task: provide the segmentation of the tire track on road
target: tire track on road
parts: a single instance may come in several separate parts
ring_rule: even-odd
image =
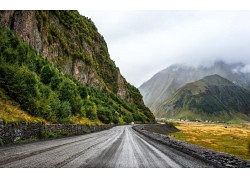
[[[120,146],[122,144],[124,135],[125,133],[125,129],[124,129],[120,136],[106,149],[104,149],[101,153],[101,155],[97,157],[86,161],[87,165],[85,164],[80,165],[79,167],[84,168],[82,167],[88,168],[93,167],[98,168],[103,167],[107,167],[109,161],[114,157],[117,150]]]

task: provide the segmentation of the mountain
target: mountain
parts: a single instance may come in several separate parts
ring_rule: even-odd
[[[247,90],[218,75],[211,75],[205,77],[202,79],[185,85],[179,89],[171,96],[165,101],[164,101],[162,105],[157,108],[157,116],[162,117],[186,118],[193,120],[197,119],[206,120],[228,121],[229,120],[250,120],[250,91]]]
[[[88,85],[108,92],[112,92],[124,99],[132,103],[141,103],[141,99],[140,93],[123,78],[115,64],[110,58],[108,51],[108,49],[103,37],[99,34],[94,24],[90,19],[80,15],[77,11],[0,11],[0,25],[9,29],[16,33],[21,39],[37,51],[37,53],[47,59],[63,71],[64,73],[72,75],[81,82]]]
[[[173,65],[159,72],[146,82],[142,84],[139,88],[140,91],[143,96],[143,99],[146,105],[150,108],[152,112],[156,114],[156,108],[162,105],[163,102],[172,95],[178,89],[187,83],[193,82],[198,80],[206,76],[210,75],[217,74],[231,81],[235,84],[250,90],[250,73],[244,73],[239,70],[245,66],[241,63],[227,64],[222,61],[216,61],[212,66],[208,67],[201,66],[197,67],[193,67],[182,65]]]
[[[67,121],[79,117],[79,118],[98,119],[105,123],[113,120],[115,123],[133,120],[143,122],[150,122],[154,121],[154,116],[144,104],[140,93],[138,89],[128,83],[120,73],[114,62],[110,58],[105,40],[99,33],[93,22],[90,19],[80,15],[77,11],[0,11],[0,48],[1,52],[0,57],[0,87],[8,99],[12,100],[19,104],[22,109],[34,116],[42,117],[47,121],[55,122],[64,121],[66,116]]]

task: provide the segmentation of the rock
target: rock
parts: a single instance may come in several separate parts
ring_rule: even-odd
[[[232,168],[235,167],[230,164],[225,164],[225,167],[230,168]]]

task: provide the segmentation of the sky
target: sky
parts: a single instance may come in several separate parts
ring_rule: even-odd
[[[212,65],[215,60],[222,60],[228,63],[242,62],[247,65],[242,69],[242,72],[250,72],[250,11],[78,11],[83,15],[91,18],[107,43],[111,58],[116,64],[127,81],[137,87],[152,77],[156,73],[164,69],[173,64],[183,64],[193,66],[197,66],[201,65],[206,66]]]

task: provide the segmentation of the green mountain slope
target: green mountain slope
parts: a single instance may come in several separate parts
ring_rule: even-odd
[[[250,120],[250,92],[243,88],[234,84],[230,81],[218,75],[210,75],[212,76],[207,76],[200,80],[192,83],[188,83],[179,89],[169,98],[162,104],[164,105],[158,107],[157,112],[158,110],[157,116],[161,117],[163,116],[168,117],[181,118],[185,118],[195,120],[195,119],[206,120],[215,120],[219,121],[240,120],[238,119],[246,120]]]
[[[111,92],[131,103],[143,105],[142,97],[139,91],[133,86],[126,82],[120,73],[119,68],[116,67],[114,62],[110,58],[105,40],[99,33],[93,22],[90,19],[80,15],[77,11],[0,11],[0,26],[8,28],[17,34],[23,41],[27,43],[41,55],[46,58],[65,73],[73,76],[80,82],[107,92]]]
[[[244,88],[250,90],[250,72],[242,72],[241,69],[246,65],[242,63],[238,63],[228,64],[222,61],[217,61],[209,67],[203,66],[194,67],[183,65],[172,65],[156,74],[150,79],[141,85],[139,89],[143,96],[143,99],[145,103],[150,109],[153,113],[157,114],[157,107],[162,105],[162,103],[176,92],[180,88],[186,84],[192,82],[196,81],[210,75],[217,74],[229,80],[235,84]]]
[[[100,78],[103,82],[103,87],[96,87],[92,84],[85,83],[79,79],[74,74],[67,73],[63,66],[61,66],[54,62],[45,58],[44,54],[34,49],[33,45],[24,43],[24,37],[19,34],[22,38],[22,40],[13,32],[4,28],[0,27],[0,89],[12,102],[26,112],[35,117],[41,117],[46,121],[52,123],[81,123],[85,119],[96,121],[98,120],[104,123],[119,123],[135,121],[138,122],[152,122],[154,117],[147,107],[145,107],[141,99],[141,95],[137,89],[127,83],[124,78],[120,76],[123,80],[123,86],[126,86],[129,97],[122,97],[116,92],[116,88],[110,84],[106,81],[104,77]],[[105,71],[105,66],[116,70],[108,70],[112,77],[118,70],[110,59],[103,59],[102,65],[104,66],[98,73],[108,76],[108,72]],[[91,59],[89,68],[96,72],[99,68],[95,69]],[[11,19],[11,27],[15,27],[15,19]],[[75,51],[74,47],[69,47],[69,54]],[[51,53],[60,51],[55,49],[50,49]],[[77,75],[81,76],[83,72],[79,71]],[[3,101],[3,94],[0,98],[1,104]],[[68,59],[61,60],[57,59],[59,63]],[[57,41],[61,39],[57,37],[53,40]],[[94,79],[100,77],[92,75]],[[68,39],[69,43],[75,43]],[[92,49],[97,48],[93,44]],[[83,58],[78,62],[84,62]],[[119,83],[115,85],[120,88]],[[6,116],[0,114],[1,118]],[[60,48],[65,47],[60,44]],[[78,14],[80,19],[83,17]],[[68,13],[77,13],[71,11]],[[55,12],[47,12],[50,13],[57,13]],[[59,58],[63,56],[56,56]],[[35,13],[41,13],[39,11]]]

